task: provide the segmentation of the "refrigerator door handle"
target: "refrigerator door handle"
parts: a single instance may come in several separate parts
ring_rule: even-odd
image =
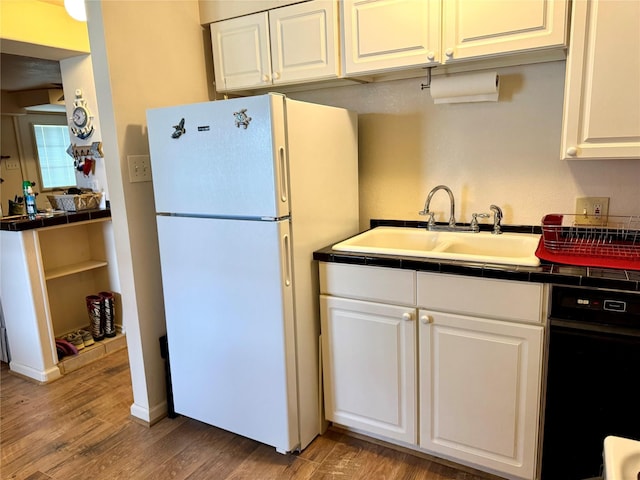
[[[281,202],[286,203],[288,198],[288,184],[286,158],[285,152],[285,148],[281,146],[278,151],[279,156],[280,170],[280,198]]]
[[[291,284],[291,256],[290,239],[288,234],[283,234],[283,259],[284,279],[284,283],[288,288]]]

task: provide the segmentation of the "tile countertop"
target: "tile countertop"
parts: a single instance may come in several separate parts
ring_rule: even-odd
[[[336,251],[329,246],[314,252],[313,258],[318,261],[405,269],[498,279],[611,289],[640,292],[640,271],[589,267],[555,264],[544,261],[537,267],[515,266],[474,263],[462,261],[447,261],[424,258],[376,254],[368,254]],[[411,227],[426,228],[426,222],[394,220],[378,220],[372,219],[370,223],[371,228],[379,226]],[[515,226],[503,225],[503,232],[530,233],[541,234],[541,228],[537,226]],[[485,227],[491,229],[490,225],[482,225],[481,228]]]
[[[59,211],[51,213],[39,213],[34,220],[30,220],[27,216],[13,216],[0,218],[0,230],[5,231],[12,231],[16,232],[40,228],[67,224],[103,218],[110,218],[111,214],[110,209],[96,209],[92,210],[84,210],[76,212],[70,211],[69,212]]]

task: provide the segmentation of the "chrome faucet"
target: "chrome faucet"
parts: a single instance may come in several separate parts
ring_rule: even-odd
[[[476,233],[480,231],[480,226],[478,221],[478,217],[483,218],[489,218],[491,214],[485,213],[472,213],[472,220],[470,224],[470,228],[472,232]]]
[[[419,215],[428,215],[427,230],[471,232],[477,233],[481,229],[477,218],[488,218],[491,214],[483,213],[473,213],[471,222],[469,226],[461,225],[457,226],[455,216],[455,203],[454,196],[450,188],[444,185],[438,185],[428,193],[423,210],[418,212]],[[430,205],[433,195],[440,190],[444,190],[448,194],[450,201],[450,216],[447,226],[441,225],[436,225],[434,214],[430,209]],[[501,221],[503,217],[503,213],[500,207],[492,204],[490,208],[494,215],[493,229],[492,234],[501,234]]]
[[[492,233],[495,234],[501,234],[501,221],[503,217],[503,213],[500,207],[492,204],[490,207],[490,209],[494,214],[493,230]]]
[[[442,185],[438,185],[431,190],[428,195],[425,202],[424,209],[418,213],[421,215],[429,215],[428,225],[427,229],[432,230],[436,228],[433,212],[430,211],[430,204],[433,196],[438,190],[442,190],[446,191],[449,196],[450,202],[450,210],[449,227],[446,229],[451,229],[455,228],[456,224],[455,215],[455,202],[453,194],[449,187]]]

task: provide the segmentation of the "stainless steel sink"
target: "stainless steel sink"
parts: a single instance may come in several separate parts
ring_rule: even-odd
[[[361,253],[370,253],[398,255],[427,258],[513,265],[538,266],[540,262],[535,253],[541,235],[535,234],[505,233],[495,236],[489,232],[472,233],[451,231],[429,231],[425,229],[398,227],[376,227],[332,246],[333,250]]]

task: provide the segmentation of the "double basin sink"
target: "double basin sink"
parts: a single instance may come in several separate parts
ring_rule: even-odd
[[[423,228],[392,227],[377,227],[333,245],[333,250],[360,253],[383,254],[417,257],[444,260],[451,260],[510,265],[539,266],[540,262],[535,254],[540,238],[538,234],[504,233],[496,236],[490,232],[430,231]]]

